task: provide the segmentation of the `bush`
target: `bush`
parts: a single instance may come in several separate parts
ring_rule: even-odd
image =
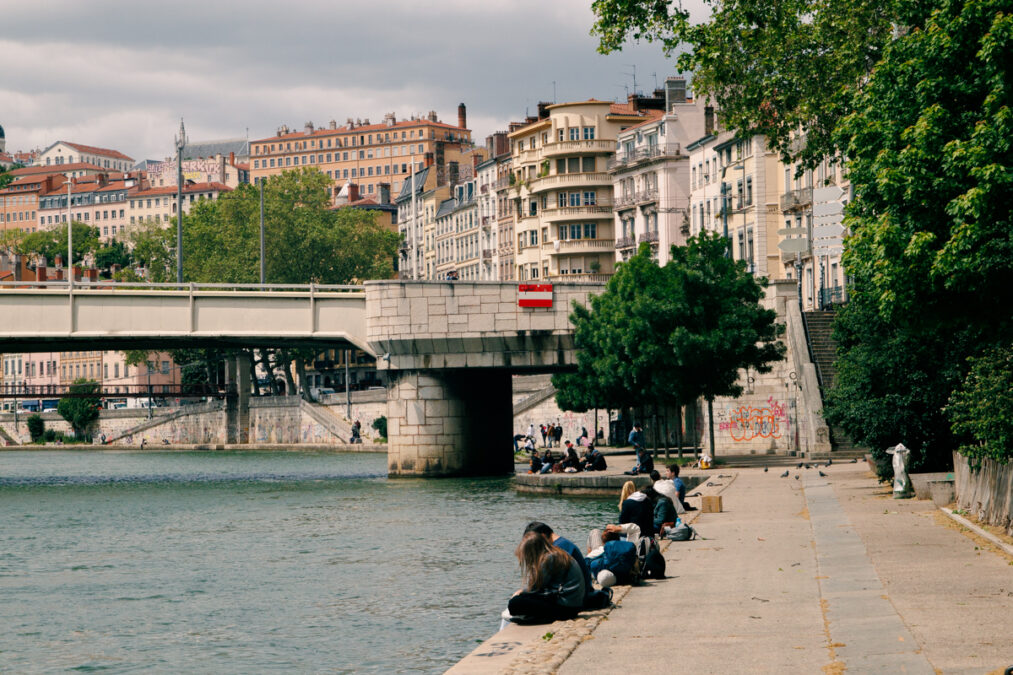
[[[51,429],[46,429],[43,435],[44,442],[53,442],[57,440],[57,438],[62,438],[62,434],[58,434],[55,430]]]
[[[40,414],[31,414],[26,421],[26,425],[33,443],[38,441],[43,435],[45,430],[44,422]]]
[[[383,437],[387,437],[387,420],[386,416],[380,416],[373,420],[371,427],[378,432],[379,436]]]
[[[1013,398],[1009,394],[1013,385],[1013,345],[1003,345],[986,350],[980,357],[969,359],[970,369],[961,387],[954,391],[950,399],[947,412],[952,422],[953,431],[965,441],[957,450],[966,457],[973,468],[980,466],[982,458],[990,458],[1002,463],[1008,462],[1013,456]]]

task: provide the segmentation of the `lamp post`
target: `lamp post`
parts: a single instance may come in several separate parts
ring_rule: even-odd
[[[177,263],[177,284],[183,284],[183,255],[182,244],[183,238],[182,234],[183,212],[183,184],[182,161],[183,148],[186,144],[185,130],[182,118],[179,133],[175,140],[177,152],[177,241],[176,245]]]
[[[260,191],[259,195],[260,199],[260,231],[259,235],[260,255],[260,282],[263,286],[266,282],[265,243],[264,196],[264,186],[265,178],[262,177],[259,182]]]

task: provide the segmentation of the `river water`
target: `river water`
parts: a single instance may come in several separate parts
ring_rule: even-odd
[[[499,613],[520,582],[513,550],[527,521],[540,518],[582,546],[588,530],[616,517],[614,500],[516,495],[507,479],[387,480],[385,455],[289,453],[138,453],[61,451],[57,452],[0,452],[0,672],[37,673],[56,671],[242,673],[442,672],[499,628]]]

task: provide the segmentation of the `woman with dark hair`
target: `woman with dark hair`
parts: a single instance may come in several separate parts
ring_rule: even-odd
[[[508,611],[512,620],[527,623],[544,623],[575,618],[584,603],[585,583],[583,574],[577,562],[563,550],[553,545],[540,533],[532,531],[525,534],[515,552],[520,565],[525,587],[513,595],[508,604]]]

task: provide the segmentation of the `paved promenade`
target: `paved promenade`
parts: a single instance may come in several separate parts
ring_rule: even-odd
[[[863,463],[824,467],[825,479],[814,470],[792,470],[789,478],[778,477],[783,470],[724,469],[735,478],[720,480],[725,512],[700,515],[695,525],[705,540],[671,543],[666,552],[670,578],[635,588],[557,670],[562,674],[638,672],[731,673],[1002,673],[1013,661],[1013,560],[981,541],[966,536],[928,501],[892,500],[888,488],[877,484]]]

